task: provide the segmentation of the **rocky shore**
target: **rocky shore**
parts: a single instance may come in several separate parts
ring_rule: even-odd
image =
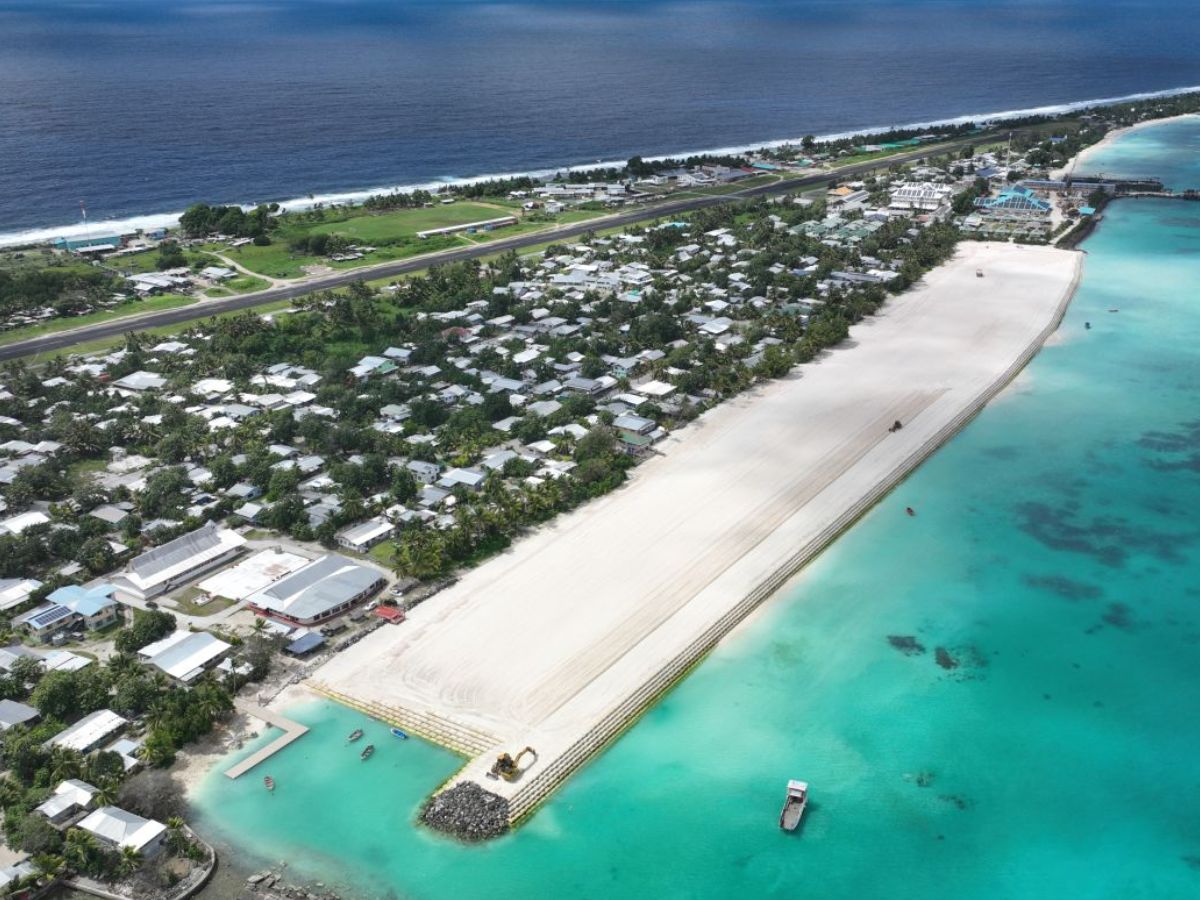
[[[325,889],[324,884],[319,882],[310,888],[284,883],[282,873],[267,870],[246,877],[246,896],[258,898],[258,900],[342,900],[341,896]]]
[[[430,827],[465,841],[476,842],[498,837],[509,830],[509,807],[506,799],[488,791],[477,784],[468,781],[459,783],[447,791],[435,795],[427,801],[420,815],[421,821]]]

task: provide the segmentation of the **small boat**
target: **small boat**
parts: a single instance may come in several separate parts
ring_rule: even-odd
[[[1110,313],[1117,313],[1120,311],[1119,308],[1109,308],[1108,311]]]
[[[348,743],[352,743],[363,737],[364,731],[360,728],[355,730],[348,736],[347,741]]]
[[[906,514],[911,517],[915,517],[916,513],[914,509],[909,505],[906,509]]]
[[[264,776],[264,785],[268,791],[273,792],[275,788],[275,783],[274,779],[270,776]]]
[[[394,727],[390,729],[392,735],[398,738],[403,740],[407,740],[408,736],[405,732],[398,728]]]
[[[360,759],[365,761],[367,759],[373,754],[375,749],[374,745],[367,745],[363,750],[360,755]]]
[[[780,828],[790,832],[796,830],[805,811],[808,799],[808,783],[796,780],[789,780],[787,788],[787,794],[783,808],[780,815]]]

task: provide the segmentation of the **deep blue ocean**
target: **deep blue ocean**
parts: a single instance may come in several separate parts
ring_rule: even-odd
[[[78,220],[81,199],[95,221],[177,212],[194,201],[250,202],[352,193],[364,189],[713,148],[1082,101],[1200,84],[1200,21],[1193,3],[1172,0],[598,0],[0,0],[0,236],[39,229],[43,238]]]

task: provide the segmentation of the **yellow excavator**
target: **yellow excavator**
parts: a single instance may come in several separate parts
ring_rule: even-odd
[[[527,746],[518,753],[515,758],[507,752],[500,754],[488,774],[491,778],[502,778],[510,782],[517,780],[529,766],[522,767],[521,762],[527,755],[532,757],[530,765],[537,760],[537,753],[532,747]]]

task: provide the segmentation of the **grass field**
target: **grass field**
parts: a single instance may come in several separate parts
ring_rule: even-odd
[[[80,316],[55,319],[44,323],[11,330],[0,334],[0,345],[4,345],[62,331],[141,314],[179,307],[196,302],[195,298],[179,295],[165,294],[140,300],[130,301],[111,309],[98,311]]]
[[[379,245],[407,237],[415,237],[419,231],[478,222],[514,214],[511,209],[473,202],[458,202],[427,208],[398,210],[377,214],[360,214],[337,221],[329,220],[305,228],[308,233],[338,234],[356,242]]]
[[[112,271],[125,272],[135,274],[152,273],[158,271],[157,264],[159,252],[156,248],[137,253],[113,257],[104,261],[104,267]],[[206,265],[220,265],[218,261],[209,254],[189,249],[185,249],[184,254],[189,267],[199,264]]]
[[[95,272],[94,266],[81,258],[55,253],[49,250],[0,251],[0,270],[15,272],[36,269],[53,268],[60,271],[75,271],[81,273]]]

